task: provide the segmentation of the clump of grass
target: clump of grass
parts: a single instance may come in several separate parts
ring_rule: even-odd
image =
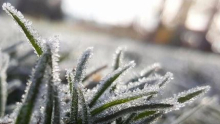
[[[92,55],[93,48],[86,49],[82,54],[75,69],[67,71],[66,76],[68,83],[68,85],[60,83],[59,72],[59,67],[57,62],[59,57],[58,51],[59,45],[59,40],[56,36],[45,40],[38,35],[35,30],[33,30],[28,20],[24,19],[23,15],[8,3],[3,4],[3,8],[14,20],[21,28],[28,40],[38,56],[38,61],[33,71],[27,87],[26,92],[21,103],[17,105],[17,107],[12,114],[2,117],[1,122],[2,123],[29,124],[37,123],[48,124],[59,124],[63,123],[68,124],[89,124],[106,123],[127,124],[131,123],[138,124],[155,122],[158,118],[167,113],[181,108],[190,103],[207,92],[211,88],[208,86],[203,86],[194,88],[180,93],[169,98],[157,99],[156,98],[165,88],[167,83],[169,83],[173,77],[172,73],[168,72],[163,76],[156,74],[155,76],[156,71],[160,66],[157,64],[147,67],[140,76],[128,79],[128,81],[121,81],[119,84],[119,78],[124,75],[135,66],[135,62],[132,61],[122,66],[123,49],[118,49],[116,52],[112,71],[100,81],[98,85],[91,89],[85,87],[84,84],[89,77],[85,72],[89,59]],[[6,86],[5,77],[5,69],[1,69],[1,87],[0,86],[1,97],[0,102],[2,106],[0,110],[2,116],[4,115],[5,98],[6,98],[5,92],[2,86]],[[4,65],[5,61],[2,59],[0,62]],[[97,71],[102,69],[99,68]]]

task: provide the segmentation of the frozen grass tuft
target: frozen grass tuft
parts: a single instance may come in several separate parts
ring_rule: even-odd
[[[88,62],[93,53],[93,48],[89,48],[84,51],[75,69],[68,70],[66,76],[68,84],[62,84],[59,75],[59,67],[58,63],[59,57],[59,39],[57,36],[47,39],[42,39],[31,26],[31,23],[25,19],[23,15],[18,11],[9,3],[5,3],[2,7],[15,21],[19,25],[38,56],[38,60],[35,68],[34,68],[23,98],[22,102],[18,104],[16,108],[12,114],[8,116],[4,116],[4,113],[6,97],[5,89],[6,84],[5,79],[6,77],[5,72],[7,67],[8,59],[7,55],[0,53],[1,60],[0,65],[1,73],[0,77],[1,81],[0,90],[0,109],[1,117],[0,122],[3,123],[28,124],[38,123],[39,124],[99,124],[107,123],[126,124],[130,123],[134,124],[153,123],[157,121],[162,115],[179,109],[192,102],[207,92],[211,88],[208,86],[197,87],[183,92],[168,98],[156,99],[158,94],[163,95],[162,91],[166,89],[166,84],[170,82],[173,78],[173,73],[167,72],[164,76],[157,74],[157,70],[161,68],[160,64],[153,64],[142,71],[139,76],[129,78],[128,81],[119,81],[119,78],[123,76],[135,66],[135,62],[133,61],[123,65],[123,49],[119,48],[114,56],[112,71],[100,81],[98,85],[91,89],[84,86],[84,82],[93,74],[86,75],[85,71],[88,65]],[[107,67],[105,66],[93,71],[95,72]]]

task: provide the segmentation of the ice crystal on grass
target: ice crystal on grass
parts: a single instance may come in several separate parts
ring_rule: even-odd
[[[31,25],[33,23],[24,18],[23,14],[19,11],[14,8],[10,3],[4,3],[2,6],[3,10],[5,10],[7,14],[9,14],[15,21],[19,26],[21,29],[21,30],[25,35],[30,42],[32,46],[35,50],[37,54],[37,55],[41,55],[43,53],[42,49],[44,44],[44,42],[37,32],[33,29]]]
[[[114,60],[113,63],[113,69],[115,70],[119,68],[120,66],[121,64],[122,66],[123,54],[125,48],[122,48],[121,47],[117,48],[117,49],[113,59]]]
[[[149,66],[141,71],[139,75],[140,76],[134,76],[136,77],[132,78],[125,83],[127,84],[131,82],[138,82],[140,80],[150,76],[151,75],[161,68],[161,65],[158,63],[154,63],[153,65]]]
[[[8,66],[9,57],[8,55],[3,53],[0,50],[0,60],[1,58],[0,63],[0,117],[4,116],[6,103],[7,95],[7,90],[6,75],[6,70]]]
[[[184,92],[182,92],[174,96],[175,97],[176,97],[178,102],[181,103],[186,103],[184,104],[189,103],[193,102],[196,98],[197,98],[201,96],[207,92],[210,88],[210,86],[203,86],[201,87],[197,87]]]
[[[103,79],[100,82],[99,88],[98,89],[95,95],[93,96],[91,101],[90,102],[89,106],[92,107],[96,102],[101,95],[107,90],[118,77],[128,69],[129,69],[135,66],[135,63],[132,61],[123,67],[119,68],[112,73],[108,75]]]
[[[18,124],[28,124],[31,118],[32,112],[36,102],[38,94],[39,94],[40,87],[43,82],[44,73],[45,73],[48,62],[50,58],[51,53],[47,53],[47,52],[40,57],[35,69],[30,80],[30,84],[27,90],[27,95],[26,93],[25,97],[23,101],[23,104],[20,109],[15,123]]]
[[[120,77],[124,75],[134,67],[135,63],[132,61],[125,65],[121,64],[122,60],[123,49],[119,48],[114,56],[113,71],[103,77],[96,87],[89,89],[85,88],[84,84],[92,83],[87,80],[92,74],[107,67],[103,66],[85,76],[85,72],[88,61],[92,54],[92,48],[89,48],[84,51],[75,69],[67,70],[66,74],[67,84],[61,84],[59,76],[59,67],[58,63],[59,57],[59,38],[56,36],[42,41],[36,33],[31,27],[31,23],[24,19],[23,15],[15,9],[9,4],[7,3],[3,5],[3,9],[17,22],[37,53],[39,58],[25,91],[22,102],[16,105],[17,106],[13,113],[0,119],[0,123],[31,124],[35,123],[40,124],[101,124],[105,123],[110,124],[114,123],[119,124],[138,124],[155,122],[158,118],[167,113],[181,108],[190,103],[207,92],[211,88],[208,86],[199,87],[177,94],[172,97],[159,99],[157,98],[158,94],[163,95],[162,91],[166,89],[166,84],[171,82],[173,75],[172,73],[168,72],[164,75],[157,74],[157,70],[162,67],[157,63],[147,67],[137,76],[124,81]],[[4,115],[4,110],[6,97],[5,88],[6,84],[5,79],[5,74],[8,58],[0,52],[1,61],[0,62],[0,76],[1,80],[0,90],[1,116]]]

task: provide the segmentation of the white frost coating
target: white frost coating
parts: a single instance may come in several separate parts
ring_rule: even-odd
[[[133,91],[128,91],[122,94],[114,96],[114,95],[109,97],[105,100],[104,100],[100,103],[95,105],[95,106],[91,108],[91,111],[102,106],[103,105],[107,103],[109,103],[116,100],[126,99],[126,98],[128,99],[134,97],[139,97],[137,96],[141,97],[134,100],[143,99],[144,99],[148,97],[150,94],[148,93],[153,92],[159,92],[159,87],[147,87],[149,88],[145,88],[141,90],[139,89],[137,89]],[[130,103],[125,103],[128,104]]]
[[[163,79],[163,77],[159,75],[155,75],[155,76],[145,78],[145,77],[136,82],[130,82],[127,86],[129,87],[127,88],[131,90],[139,87],[147,87],[157,84],[155,83],[159,83],[159,81]]]
[[[118,69],[104,77],[100,82],[99,85],[97,85],[95,89],[96,89],[96,91],[92,97],[90,95],[90,98],[88,99],[92,100],[95,96],[97,93],[101,92],[101,91],[106,84],[107,81],[112,78],[116,75],[122,73],[122,72],[124,73],[120,75],[122,76],[125,75],[125,74],[127,71],[135,66],[135,62],[133,61],[130,62],[124,66],[123,67],[119,67]],[[104,100],[110,96],[112,95],[108,92],[109,88],[106,90],[108,91],[101,95],[100,98],[101,101]],[[115,83],[118,79],[119,81],[119,78],[114,81]]]
[[[155,122],[164,114],[161,114],[165,112],[161,111],[160,112],[156,112],[155,114],[151,115],[146,118],[143,118],[138,120],[134,122],[131,123],[133,124],[145,124],[143,123],[151,124],[155,124]],[[158,115],[159,113],[159,117]],[[156,118],[155,117],[156,114]],[[152,119],[153,117],[153,121]],[[149,122],[150,121],[152,122]]]
[[[174,94],[174,97],[166,99],[165,101],[171,102],[172,103],[176,103],[173,105],[175,106],[169,109],[167,109],[163,112],[168,113],[172,111],[175,111],[181,109],[181,108],[186,106],[188,104],[192,103],[192,102],[206,93],[210,90],[210,86],[201,86],[203,87],[198,87],[191,89],[187,91],[182,92],[177,94]],[[203,90],[203,92],[197,96],[196,96],[189,100],[183,103],[179,103],[177,100],[179,99],[177,98],[183,97],[194,92],[201,91],[199,90]]]
[[[92,54],[93,50],[93,47],[90,47],[86,49],[84,53],[83,53],[81,57],[78,61],[77,68],[76,66],[76,71],[74,73],[74,82],[78,82],[78,83],[81,82],[83,79],[85,75],[85,70],[87,66],[88,61],[91,57],[93,53]],[[74,84],[78,84],[76,83],[74,83]]]
[[[172,79],[173,81],[173,73],[169,72],[167,72],[159,82],[159,84],[158,82],[159,87],[163,88],[170,82],[171,82]]]
[[[2,118],[0,118],[0,124],[10,124],[14,122],[14,118],[13,120],[9,115],[7,115]]]
[[[141,71],[140,75],[143,76],[147,73],[151,72],[152,71],[156,71],[161,68],[161,65],[158,63],[154,63],[153,65],[149,66],[145,69]]]
[[[91,124],[92,124],[91,116],[90,111],[90,109],[87,102],[86,103],[84,95],[85,93],[85,89],[84,89],[82,84],[80,84],[79,89],[82,91],[80,92],[79,90],[79,100],[80,98],[79,103],[80,105],[79,110],[81,111],[82,115],[82,119],[85,120],[87,119],[88,123]],[[85,114],[87,115],[84,115]]]
[[[58,54],[59,50],[59,46],[60,48],[59,43],[60,43],[59,36],[58,37],[57,35],[53,37],[48,39],[47,44],[49,45],[52,55],[52,59],[51,57],[52,61],[52,66],[53,80],[54,84],[59,84],[61,80],[60,81],[59,72],[60,71],[58,63],[60,55]]]
[[[0,51],[0,59],[1,57],[0,66],[0,70],[1,74],[5,73],[8,66],[9,60],[9,56],[8,55],[3,53]]]
[[[94,96],[96,92],[97,92],[99,87],[100,87],[100,84],[97,85],[97,86],[91,89],[87,89],[85,92],[84,96],[86,101],[87,102],[91,101],[92,97],[90,96]]]
[[[8,65],[9,61],[9,57],[8,55],[3,53],[0,50],[0,60],[1,58],[0,63],[0,100],[1,104],[0,109],[0,116],[3,116],[5,112],[6,101],[7,99],[7,84],[6,80],[7,76],[6,77],[6,72]]]
[[[179,93],[174,95],[174,98],[176,98],[176,100],[181,97],[183,97],[187,95],[198,91],[202,91],[203,92],[198,95],[187,101],[183,103],[185,107],[185,105],[191,103],[196,99],[200,97],[206,93],[210,90],[210,86],[201,86],[199,87],[193,88],[189,90]]]
[[[127,49],[124,47],[118,47],[116,50],[115,54],[113,56],[113,60],[112,67],[114,68],[116,64],[117,61],[115,60],[118,59],[119,59],[119,66],[123,64],[122,62],[124,55],[124,51]],[[120,56],[118,55],[121,54]],[[120,58],[118,58],[118,57],[119,57]]]
[[[117,105],[106,110],[101,113],[94,116],[94,120],[99,119],[97,118],[102,118],[113,114],[119,111],[129,108],[134,107],[147,105],[158,104],[158,103],[161,104],[169,104],[173,105],[174,104],[175,106],[175,103],[171,103],[175,100],[172,101],[168,100],[152,101],[147,101],[143,99],[138,99],[134,101],[133,101],[123,104]],[[166,108],[160,107],[162,108],[158,107],[160,108],[149,108],[144,110],[160,110],[164,111],[165,110],[173,108],[171,107],[164,107]],[[143,110],[132,110],[136,112],[143,111]],[[129,113],[131,112],[129,112],[127,113],[123,113],[123,115],[125,115]],[[114,117],[113,120],[115,119]]]
[[[124,83],[126,84],[133,83],[131,82],[136,82],[145,78],[153,77],[154,76],[158,76],[158,74],[157,73],[153,73],[155,72],[162,67],[161,66],[159,63],[155,63],[152,65],[146,67],[148,68],[143,69],[140,74],[136,74],[135,77],[132,78],[126,82]]]
[[[127,85],[123,83],[118,83],[116,84],[116,88],[114,92],[116,96],[117,95],[120,95],[127,92],[128,91],[133,91],[137,89],[141,89],[141,90],[146,88],[150,88],[153,87],[158,88],[158,85],[156,85],[163,77],[159,75],[156,75],[151,77],[145,78],[145,77],[139,80],[140,81],[132,82],[128,83]]]
[[[60,111],[61,117],[61,118],[65,118],[66,116],[66,112],[71,110],[68,109],[70,109],[71,97],[69,90],[69,85],[59,85],[59,87],[57,88],[59,91],[60,105],[60,106],[62,109],[62,111]]]
[[[36,30],[32,28],[32,22],[24,18],[23,14],[12,6],[10,3],[4,3],[2,6],[3,9],[7,14],[13,17],[12,14],[17,16],[22,23],[23,23],[26,28],[30,33],[33,37],[37,44],[42,48],[44,48],[45,40],[42,39],[41,36],[40,37]],[[24,33],[22,29],[21,28],[21,32],[23,32]],[[32,44],[31,46],[33,47]],[[35,52],[37,55],[36,51]]]

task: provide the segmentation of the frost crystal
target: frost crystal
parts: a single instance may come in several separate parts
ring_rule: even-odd
[[[118,47],[115,54],[113,58],[113,64],[112,65],[114,70],[118,69],[120,66],[121,64],[122,66],[123,55],[123,51],[125,51],[125,48],[119,47]]]
[[[33,47],[36,51],[35,51],[37,55],[41,55],[42,53],[42,48],[44,48],[45,40],[42,39],[36,31],[36,30],[33,29],[31,25],[33,23],[24,18],[23,14],[17,10],[9,3],[4,3],[2,6],[3,10],[5,10],[7,14],[9,14],[17,23],[21,29],[21,30],[26,36],[26,37],[30,42]]]
[[[52,58],[52,65],[53,71],[52,69],[53,75],[53,81],[55,84],[59,84],[60,83],[59,72],[59,64],[58,66],[59,57],[60,57],[58,53],[59,51],[59,45],[60,41],[58,36],[53,36],[55,37],[49,38],[49,40],[47,42],[48,46],[49,45],[51,52],[52,56],[51,60]]]
[[[91,59],[93,48],[94,47],[90,47],[86,49],[86,50],[83,54],[81,58],[79,59],[78,64],[76,68],[76,72],[75,70],[74,74],[75,72],[74,77],[74,81],[79,83],[80,82],[83,80],[85,74],[85,70],[87,65],[87,63],[89,59],[90,57]]]
[[[192,102],[196,99],[209,91],[210,87],[211,86],[205,86],[201,87],[197,87],[184,92],[182,92],[176,95],[174,95],[174,99],[175,97],[179,103],[182,103],[187,104]]]
[[[8,55],[3,53],[0,50],[0,59],[1,57],[0,64],[0,117],[4,116],[5,109],[7,97],[7,90],[6,75],[6,70],[8,66],[9,57]]]
[[[7,2],[1,7],[17,22],[35,50],[39,57],[36,67],[33,69],[31,79],[28,81],[26,90],[21,103],[17,103],[16,108],[11,114],[3,117],[5,108],[7,95],[6,90],[6,70],[8,62],[8,56],[0,52],[0,104],[0,113],[2,117],[0,123],[5,124],[11,123],[18,124],[28,124],[32,123],[39,124],[43,123],[64,124],[75,123],[88,124],[112,124],[117,123],[125,124],[130,123],[135,124],[150,123],[154,122],[162,115],[172,111],[177,110],[189,103],[190,103],[208,91],[211,87],[207,86],[199,87],[177,94],[170,98],[164,98],[160,99],[156,98],[158,95],[163,95],[162,91],[165,87],[173,78],[173,73],[168,72],[163,76],[155,72],[161,68],[160,64],[156,63],[146,68],[138,75],[125,82],[120,77],[124,75],[129,70],[136,65],[133,61],[125,65],[121,64],[124,50],[122,48],[118,48],[114,56],[113,71],[102,79],[94,88],[86,87],[84,86],[83,82],[90,83],[86,80],[90,75],[85,78],[84,76],[88,61],[92,54],[93,48],[89,48],[84,51],[75,69],[67,70],[66,75],[67,81],[69,85],[61,84],[61,80],[59,77],[59,67],[58,63],[59,57],[59,38],[56,36],[46,39],[41,39],[34,29],[31,28],[31,22],[25,19],[23,15]]]

